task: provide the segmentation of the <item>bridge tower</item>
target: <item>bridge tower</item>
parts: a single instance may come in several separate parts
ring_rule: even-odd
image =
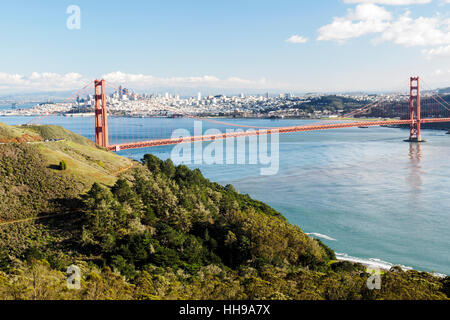
[[[107,148],[109,144],[108,139],[108,129],[107,110],[106,91],[105,80],[104,79],[100,80],[94,80],[95,90],[95,141],[97,145]]]
[[[421,106],[420,83],[420,77],[411,77],[410,80],[410,138],[405,141],[412,142],[423,142],[421,135],[421,121],[422,123],[421,114]]]

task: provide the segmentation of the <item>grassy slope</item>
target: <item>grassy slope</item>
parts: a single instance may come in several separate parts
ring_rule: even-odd
[[[0,156],[2,160],[0,164],[0,221],[6,221],[24,218],[41,214],[47,214],[52,212],[55,206],[55,200],[66,197],[74,197],[90,188],[92,184],[96,182],[109,186],[113,185],[117,179],[118,173],[133,165],[133,161],[118,156],[98,148],[86,139],[60,127],[52,126],[14,127],[0,124],[0,141],[33,141],[33,142],[16,144],[10,143],[0,144]],[[61,160],[65,160],[68,165],[67,171],[60,171],[57,166]],[[43,142],[48,139],[66,139],[61,141]]]
[[[80,145],[86,146],[95,147],[94,143],[90,141],[90,140],[86,138],[76,134],[62,127],[53,125],[31,125],[33,126],[20,127],[25,129],[28,132],[32,132],[41,136],[43,140],[52,139],[60,139],[69,140],[74,142]]]
[[[37,141],[41,140],[41,136],[36,132],[24,129],[21,127],[12,127],[2,123],[0,123],[0,143],[26,142],[29,141]]]

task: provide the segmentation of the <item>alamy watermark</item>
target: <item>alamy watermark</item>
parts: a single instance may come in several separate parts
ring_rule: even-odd
[[[372,275],[368,278],[366,283],[369,290],[380,290],[381,288],[381,273],[380,269],[376,268],[367,268],[366,272]]]
[[[67,29],[72,30],[80,30],[81,28],[81,10],[79,6],[75,5],[71,5],[67,7],[66,12],[69,16],[67,19],[66,24]]]
[[[66,272],[68,276],[67,281],[67,285],[68,289],[73,290],[80,290],[81,288],[81,271],[79,267],[75,265],[72,265],[68,267]]]
[[[260,174],[265,176],[278,174],[279,168],[279,133],[277,129],[264,130],[257,130],[251,129],[244,131],[241,129],[227,129],[224,133],[216,129],[208,129],[203,133],[202,121],[194,121],[194,135],[186,129],[178,129],[173,132],[172,139],[182,139],[185,143],[181,143],[177,145],[172,149],[171,156],[172,161],[177,165],[183,164],[188,165],[211,165],[215,164],[220,165],[261,165]],[[203,141],[197,141],[189,143],[193,137],[200,137],[210,136],[208,140],[213,140],[205,146]],[[223,139],[225,133],[227,138]]]

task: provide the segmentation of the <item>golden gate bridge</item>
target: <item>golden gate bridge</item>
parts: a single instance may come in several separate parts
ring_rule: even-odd
[[[188,143],[253,136],[312,131],[359,127],[392,126],[409,126],[409,137],[405,141],[418,143],[423,142],[421,131],[422,124],[433,123],[450,122],[450,104],[438,94],[429,96],[423,101],[421,95],[421,79],[417,77],[410,77],[409,98],[406,103],[387,101],[377,99],[362,108],[354,110],[330,123],[320,123],[294,126],[272,127],[266,127],[243,125],[208,118],[204,118],[182,113],[184,117],[232,127],[247,128],[247,131],[228,131],[223,133],[192,135],[181,137],[167,137],[151,138],[151,132],[146,136],[141,134],[140,138],[131,139],[125,142],[111,143],[109,138],[110,130],[106,90],[107,80],[97,80],[82,88],[80,92],[85,92],[94,86],[94,97],[95,101],[94,110],[95,124],[94,122],[95,143],[99,146],[111,151],[116,151]],[[365,114],[376,114],[377,108],[382,114],[387,110],[391,113],[398,113],[399,119],[359,120],[354,116]],[[36,123],[51,115],[51,113],[39,117],[29,122]],[[164,107],[176,114],[181,114],[178,108]],[[126,130],[127,124],[120,121],[119,125],[122,130]],[[355,121],[335,121],[346,119],[350,117]],[[73,100],[79,91],[66,100]],[[116,89],[113,85],[109,87]]]

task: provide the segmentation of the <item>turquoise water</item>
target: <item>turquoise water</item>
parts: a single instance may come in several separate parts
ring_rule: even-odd
[[[320,238],[343,258],[356,260],[355,257],[383,265],[395,264],[432,272],[450,274],[450,136],[443,131],[424,130],[423,135],[427,142],[419,145],[402,142],[408,135],[408,130],[389,128],[350,128],[326,131],[286,134],[280,135],[279,152],[279,172],[272,176],[261,176],[260,169],[265,165],[188,165],[201,169],[206,177],[222,184],[232,183],[242,193],[246,193],[269,204],[286,216],[291,223],[298,224],[306,232]],[[132,135],[147,136],[151,126],[154,136],[165,137],[175,128],[193,129],[193,120],[179,119],[126,119],[112,118],[110,135],[113,143],[132,139]],[[62,125],[92,138],[92,119],[84,119],[82,125],[74,125],[73,120],[61,117],[54,117],[45,121]],[[148,152],[164,159],[171,157],[173,146],[124,151],[119,154],[140,160]],[[311,123],[298,120],[227,120],[242,124],[262,126],[284,126]],[[127,134],[114,129],[114,125],[122,124],[125,120],[135,132]],[[27,118],[16,117],[12,118],[0,118],[0,121],[13,124],[27,122]],[[205,128],[222,127],[209,123]]]

